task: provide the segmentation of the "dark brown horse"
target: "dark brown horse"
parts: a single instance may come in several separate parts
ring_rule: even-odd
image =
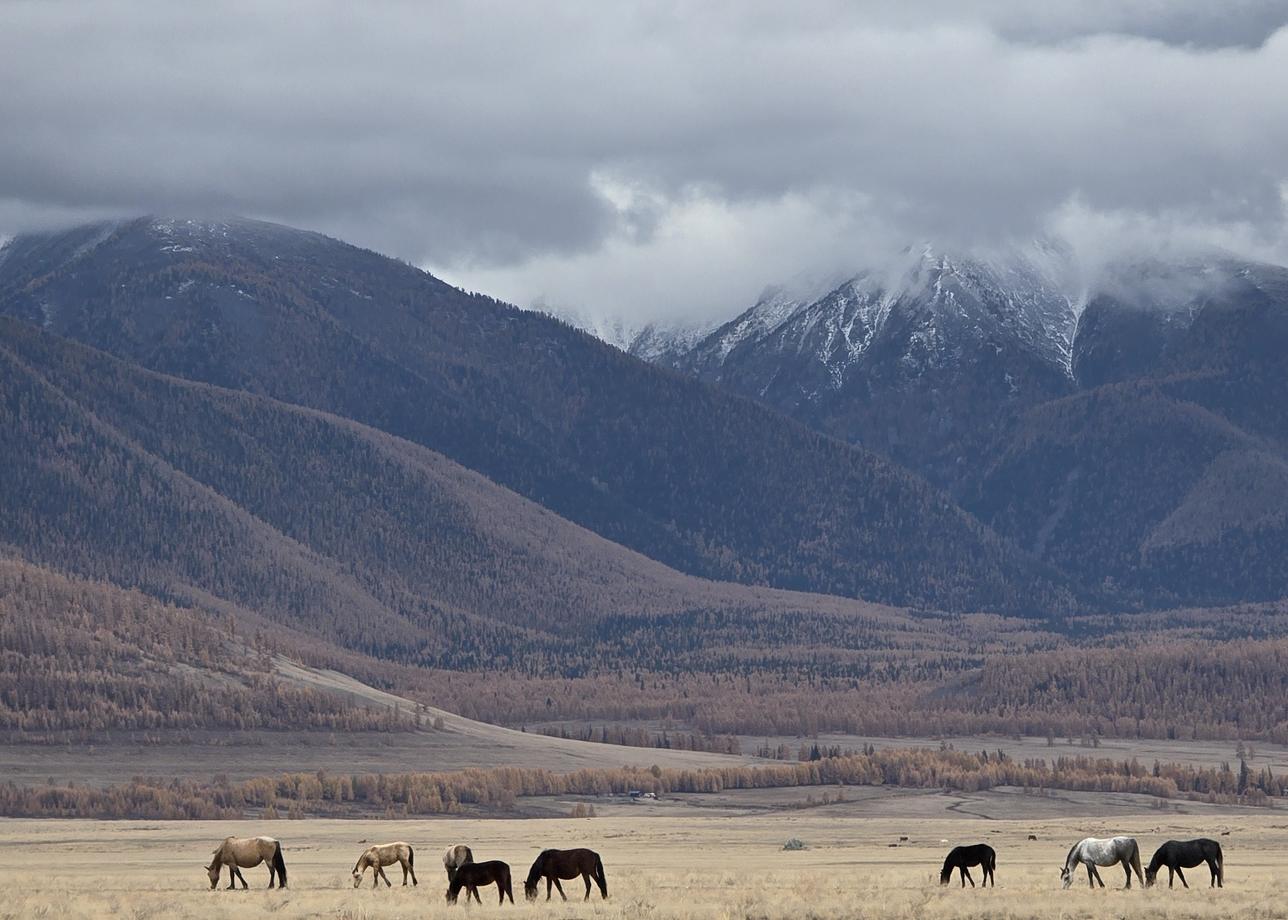
[[[513,905],[513,900],[510,868],[507,863],[496,860],[476,863],[467,863],[456,868],[446,893],[447,904],[455,904],[462,887],[467,891],[466,902],[472,896],[476,902],[481,904],[477,887],[496,884],[499,892],[499,904],[504,904],[507,895]]]
[[[995,888],[994,874],[996,861],[995,849],[985,843],[969,846],[959,846],[952,849],[946,858],[941,872],[940,881],[941,886],[949,884],[954,869],[959,869],[961,877],[961,887],[965,887],[968,880],[973,888],[975,884],[969,872],[968,866],[982,866],[982,876],[981,885],[986,886],[991,882]]]
[[[590,897],[592,880],[597,884],[604,899],[609,896],[602,862],[598,854],[588,849],[578,848],[567,850],[549,849],[542,851],[533,864],[524,885],[525,895],[529,901],[537,899],[539,881],[544,878],[547,884],[547,901],[551,898],[551,887],[556,888],[566,902],[567,898],[559,880],[570,880],[582,876],[586,886],[585,901]]]
[[[1153,856],[1145,872],[1145,887],[1152,887],[1155,883],[1158,870],[1165,865],[1169,872],[1169,888],[1173,886],[1174,876],[1178,876],[1185,888],[1189,887],[1181,868],[1194,868],[1206,862],[1211,874],[1210,887],[1223,887],[1223,855],[1221,845],[1216,841],[1205,837],[1186,841],[1171,840],[1160,846]]]

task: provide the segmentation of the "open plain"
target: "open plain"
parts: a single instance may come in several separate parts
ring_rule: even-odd
[[[947,814],[934,817],[872,817],[850,804],[720,817],[621,810],[591,819],[511,820],[196,822],[0,820],[4,857],[0,875],[5,894],[0,917],[11,918],[298,918],[328,917],[343,920],[475,916],[634,918],[1031,918],[1107,917],[1154,918],[1282,917],[1288,914],[1279,883],[1288,843],[1288,817],[1243,809],[1180,815],[1147,811],[1103,817],[980,819]],[[1073,889],[1061,891],[1057,871],[1070,844],[1084,835],[1137,835],[1144,860],[1166,839],[1210,835],[1220,840],[1226,852],[1226,888],[1211,891],[1204,867],[1188,872],[1191,888],[1122,891],[1119,869],[1101,870],[1108,889],[1090,891],[1082,870]],[[603,854],[611,898],[582,903],[580,882],[565,884],[570,902],[524,904],[521,879],[541,846],[590,846]],[[270,833],[282,839],[290,876],[288,891],[268,891],[266,869],[245,870],[250,891],[210,891],[203,867],[217,841],[228,834]],[[512,865],[518,904],[497,908],[494,889],[483,889],[483,907],[448,907],[444,902],[443,847],[467,841],[480,859],[503,859]],[[420,885],[401,889],[396,866],[390,875],[395,887],[353,889],[349,872],[365,843],[397,839],[413,842]],[[986,841],[998,851],[997,888],[987,890],[939,886],[937,876],[944,853],[955,844]],[[785,853],[784,841],[801,839],[808,849]]]

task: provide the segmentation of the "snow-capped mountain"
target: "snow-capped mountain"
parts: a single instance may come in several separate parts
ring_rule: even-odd
[[[750,308],[714,329],[640,330],[616,343],[640,357],[731,388],[765,402],[826,433],[885,453],[954,491],[971,472],[976,458],[1005,422],[1030,407],[1089,387],[1155,372],[1168,361],[1206,303],[1223,291],[1283,273],[1214,253],[1171,259],[1126,259],[1098,271],[1090,292],[1071,250],[1056,241],[1039,241],[988,255],[951,253],[928,245],[907,249],[894,262],[829,277],[802,277],[768,289]]]

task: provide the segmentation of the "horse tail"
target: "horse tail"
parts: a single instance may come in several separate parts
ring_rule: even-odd
[[[1223,887],[1224,882],[1223,851],[1219,843],[1216,844],[1216,853],[1215,862],[1217,869],[1217,873],[1218,883]]]
[[[606,878],[601,857],[596,853],[594,856],[594,869],[597,883],[601,891],[601,895],[605,900],[608,896],[608,891]]]
[[[1135,838],[1131,838],[1131,852],[1130,857],[1132,867],[1141,883],[1144,883],[1143,875],[1141,867],[1141,862],[1138,843]]]
[[[408,865],[414,868],[414,849],[408,844]]]
[[[281,842],[276,842],[273,857],[273,866],[276,871],[278,876],[279,888],[283,888],[287,887],[287,872],[282,853]]]

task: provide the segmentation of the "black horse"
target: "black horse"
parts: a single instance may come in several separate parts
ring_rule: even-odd
[[[958,868],[961,879],[961,887],[965,887],[968,880],[973,888],[975,884],[968,870],[970,866],[982,866],[983,874],[981,886],[987,886],[991,880],[995,888],[995,872],[996,855],[994,849],[985,843],[969,846],[959,846],[952,849],[946,858],[940,876],[940,885],[949,884],[953,870]]]
[[[566,902],[567,898],[560,883],[560,879],[569,880],[582,876],[586,889],[584,900],[589,900],[592,880],[597,884],[604,899],[608,897],[607,883],[602,862],[598,854],[588,849],[578,848],[567,850],[548,849],[541,852],[532,866],[524,884],[525,896],[529,901],[537,899],[539,880],[545,878],[547,885],[547,901],[551,898],[551,887],[556,888]]]
[[[1161,866],[1167,866],[1169,873],[1169,888],[1173,886],[1175,876],[1180,878],[1184,887],[1189,888],[1181,868],[1193,868],[1206,862],[1211,874],[1210,887],[1223,887],[1223,854],[1219,842],[1208,838],[1199,838],[1185,841],[1171,840],[1160,846],[1151,859],[1145,874],[1145,883],[1148,888],[1155,883],[1157,872]]]
[[[472,896],[476,903],[481,903],[478,892],[478,887],[496,883],[499,894],[499,904],[504,904],[507,895],[513,905],[510,867],[505,862],[494,860],[477,863],[468,863],[456,868],[446,894],[447,904],[455,904],[462,888],[466,889],[466,902]]]

